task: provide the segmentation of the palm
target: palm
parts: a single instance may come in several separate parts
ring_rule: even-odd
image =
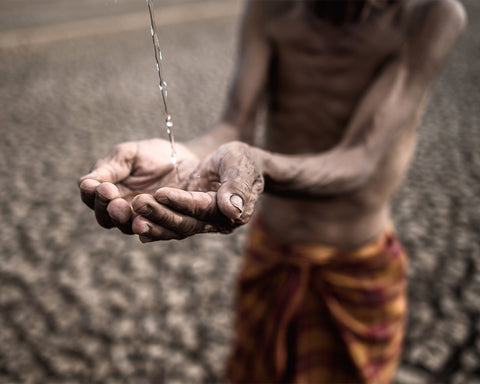
[[[166,186],[178,188],[185,188],[189,176],[196,168],[199,162],[196,156],[184,146],[180,144],[177,147],[177,164],[175,168],[170,159],[171,149],[168,141],[157,139],[123,143],[116,146],[108,155],[97,162],[90,173],[80,178],[78,182],[81,192],[82,201],[94,211],[98,223],[102,226],[108,228],[116,226],[124,233],[133,233],[131,226],[132,214],[131,203],[134,196],[144,193],[151,195],[159,188]]]
[[[188,177],[198,165],[198,158],[184,146],[180,144],[176,144],[177,157],[178,157],[176,166],[172,165],[170,143],[164,140],[154,139],[155,140],[142,141],[138,143],[137,154],[135,160],[131,166],[131,173],[118,185],[121,194],[155,193],[153,192],[161,187],[169,187],[184,188]]]
[[[199,161],[197,157],[184,146],[181,144],[176,144],[177,158],[178,158],[176,168],[172,163],[170,155],[171,151],[170,143],[164,140],[156,139],[141,141],[122,144],[118,147],[104,161],[110,161],[114,158],[117,158],[112,182],[118,187],[121,197],[129,201],[136,195],[142,193],[148,193],[153,194],[158,188],[168,186],[168,187],[185,188],[188,177],[198,165]]]

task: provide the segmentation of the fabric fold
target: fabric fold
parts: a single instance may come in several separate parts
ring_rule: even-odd
[[[406,298],[406,278],[407,258],[393,230],[389,229],[372,242],[353,250],[343,251],[326,245],[289,245],[280,243],[258,220],[253,226],[237,288],[234,346],[227,368],[227,381],[234,383],[278,382],[313,383],[349,382],[386,383],[391,382],[401,354],[407,305]]]

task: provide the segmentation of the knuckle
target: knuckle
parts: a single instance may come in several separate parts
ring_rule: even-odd
[[[240,177],[236,177],[231,184],[231,189],[230,187],[231,192],[232,192],[239,195],[244,199],[245,199],[250,196],[252,188],[251,184],[247,181]]]
[[[198,221],[194,219],[186,220],[182,219],[177,231],[180,235],[185,236],[189,236],[199,232],[200,227],[199,229]]]
[[[179,224],[176,224],[175,215],[173,212],[169,211],[166,210],[164,214],[162,215],[161,220],[160,219],[162,225],[168,228],[170,228],[174,227]]]

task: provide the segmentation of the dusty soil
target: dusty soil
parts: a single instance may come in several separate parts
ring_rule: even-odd
[[[0,231],[0,383],[219,383],[230,340],[232,287],[247,229],[228,236],[215,235],[197,236],[187,240],[142,245],[136,238],[101,229],[79,198],[75,178],[86,172],[96,158],[117,142],[165,135],[160,128],[161,117],[148,29],[0,50],[0,208],[2,224]],[[433,92],[428,111],[419,130],[419,143],[414,164],[395,202],[394,217],[401,237],[410,254],[410,319],[404,358],[396,380],[400,383],[480,383],[480,180],[479,89],[480,3],[469,0],[470,25]],[[178,140],[191,138],[208,128],[219,114],[233,64],[236,19],[222,18],[206,22],[179,24],[161,28],[170,89],[170,102],[177,124]]]

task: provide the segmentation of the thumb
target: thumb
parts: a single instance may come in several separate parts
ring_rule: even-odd
[[[253,213],[255,203],[263,189],[264,183],[262,172],[251,149],[247,144],[234,142],[223,146],[222,157],[219,167],[219,177],[221,185],[217,192],[217,204],[221,212],[229,218],[238,221],[242,224],[248,222]]]
[[[233,220],[239,219],[242,215],[244,211],[245,203],[248,199],[246,195],[245,191],[241,191],[238,184],[233,181],[225,181],[217,191],[217,204],[220,210],[224,215]]]
[[[259,176],[252,179],[241,179],[237,178],[223,182],[217,193],[217,205],[222,214],[232,220],[234,220],[239,224],[243,224],[247,223],[254,212],[256,201],[263,190],[264,184],[263,177]]]
[[[260,173],[252,172],[253,168],[249,171],[239,172],[238,169],[232,168],[233,177],[221,176],[221,185],[217,192],[217,204],[220,211],[230,219],[238,221],[242,224],[247,223],[254,211],[256,201],[263,190],[264,184],[264,179]]]

